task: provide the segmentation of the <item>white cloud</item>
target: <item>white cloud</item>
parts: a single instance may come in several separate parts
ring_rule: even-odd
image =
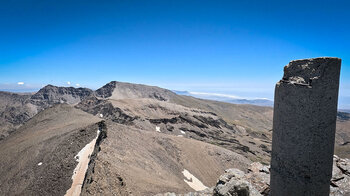
[[[199,92],[189,92],[190,95],[199,98],[209,99],[221,101],[226,101],[228,99],[239,99],[256,100],[261,100],[272,101],[272,100],[268,98],[254,97],[242,97],[234,95],[226,94],[215,93]]]
[[[81,85],[77,83],[76,86],[78,87],[82,86]]]
[[[193,95],[204,96],[209,96],[222,97],[236,99],[240,99],[242,98],[234,95],[222,94],[218,93],[214,93],[198,92],[188,92]]]
[[[20,85],[24,85],[24,82],[19,82],[16,84]]]
[[[72,83],[69,81],[66,83],[69,85]]]

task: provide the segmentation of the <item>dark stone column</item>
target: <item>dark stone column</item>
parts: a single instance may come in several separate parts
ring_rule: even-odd
[[[308,59],[292,61],[284,68],[284,74],[283,79],[276,84],[275,91],[273,130],[272,152],[271,165],[271,196],[328,196],[330,189],[330,181],[332,174],[332,163],[334,148],[339,82],[341,59],[337,58],[316,58],[314,59]]]

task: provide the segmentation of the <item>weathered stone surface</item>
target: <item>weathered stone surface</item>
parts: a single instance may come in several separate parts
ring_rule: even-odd
[[[244,195],[248,192],[250,196],[259,195],[267,196],[270,195],[270,175],[269,166],[264,165],[258,162],[253,162],[248,169],[247,173],[235,168],[227,169],[223,175],[221,175],[216,185],[203,191],[198,192],[194,192],[183,194],[168,193],[162,194],[158,194],[157,196],[210,196],[214,195],[227,196]],[[334,154],[333,161],[333,175],[331,179],[328,183],[328,185],[330,188],[330,196],[350,196],[350,159],[342,159],[335,155]],[[237,191],[241,189],[241,192]],[[318,171],[321,173],[323,171]]]
[[[247,173],[235,168],[227,169],[223,175],[221,175],[217,183],[214,187],[205,189],[205,190],[197,192],[192,192],[184,194],[167,193],[161,194],[157,194],[157,196],[261,196],[269,194],[269,171],[263,171],[269,167],[267,167],[258,162],[253,162],[250,166]],[[255,169],[259,167],[261,169]]]
[[[329,183],[332,176],[332,160],[334,149],[334,145],[336,122],[339,80],[341,60],[337,58],[317,58],[292,61],[284,68],[284,75],[282,80],[276,84],[275,93],[273,129],[272,155],[271,162],[271,196],[297,195],[329,195]]]
[[[350,196],[350,160],[348,159],[340,159],[338,156],[334,155],[333,162],[333,172],[331,180],[331,185],[330,190],[331,188],[330,195],[333,196],[342,196],[347,195],[345,196]]]

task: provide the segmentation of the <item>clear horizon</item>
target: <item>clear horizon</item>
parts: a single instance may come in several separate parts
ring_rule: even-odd
[[[0,34],[0,90],[25,92],[37,90],[46,85],[84,87],[96,89],[113,80],[158,86],[166,89],[230,95],[246,98],[267,98],[273,100],[274,86],[282,77],[284,67],[290,60],[328,56],[342,58],[342,64],[339,99],[339,109],[350,109],[350,26],[349,2],[344,0],[336,1],[233,1],[154,1],[73,1],[19,1],[0,2],[0,22],[2,30]]]

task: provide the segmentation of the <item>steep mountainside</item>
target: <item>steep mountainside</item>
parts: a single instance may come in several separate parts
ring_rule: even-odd
[[[131,127],[140,128],[144,130],[154,131],[187,138],[191,138],[220,146],[238,153],[252,160],[257,160],[267,162],[269,154],[268,143],[258,138],[250,137],[244,127],[232,124],[230,125],[216,114],[193,108],[189,108],[179,105],[163,101],[159,101],[154,99],[122,99],[116,100],[110,99],[106,100],[102,100],[95,98],[90,98],[81,102],[76,107],[97,116],[102,115],[104,119],[110,120],[116,123],[128,125]]]
[[[7,136],[24,122],[31,118],[34,114],[31,110],[30,106],[25,103],[26,100],[30,98],[31,95],[28,94],[24,95],[6,92],[0,92],[0,141]]]
[[[166,191],[171,191],[179,193],[184,193],[194,190],[185,181],[184,170],[188,171],[202,182],[204,186],[209,187],[215,185],[217,179],[226,168],[233,167],[238,167],[245,171],[251,161],[238,154],[222,148],[202,142],[194,140],[142,129],[130,128],[130,126],[108,123],[108,136],[101,145],[101,150],[98,155],[93,173],[90,177],[94,180],[85,186],[82,195],[97,195],[102,192],[105,195],[154,195]]]
[[[350,158],[350,113],[340,112],[338,112],[337,121],[336,137],[335,154],[343,158]]]
[[[54,104],[61,103],[74,104],[78,103],[85,98],[93,94],[93,91],[89,89],[85,88],[63,87],[58,87],[50,85],[47,85],[29,98],[31,99],[27,101],[34,105],[41,107],[40,108],[40,109],[44,109]]]
[[[262,107],[251,105],[240,105],[232,104],[216,101],[199,99],[187,96],[179,96],[181,97],[176,97],[171,101],[184,106],[202,109],[203,110],[212,112],[223,118],[226,122],[231,123],[245,127],[248,133],[253,137],[262,139],[268,141],[272,141],[272,128],[273,108],[269,107]],[[338,112],[337,124],[336,133],[335,154],[343,158],[350,158],[350,114],[345,112]],[[270,148],[270,144],[266,145]]]
[[[65,103],[72,104],[76,104],[87,97],[93,94],[92,90],[85,88],[62,87],[58,87],[50,85],[47,85],[36,93],[32,95],[26,94],[23,95],[14,93],[0,92],[0,125],[2,125],[0,129],[0,141],[9,135],[13,131],[40,111],[45,109],[56,104]]]
[[[240,105],[227,103],[216,101],[200,99],[192,97],[186,96],[176,96],[170,101],[172,102],[187,107],[198,108],[203,110],[212,112],[223,118],[223,119],[229,123],[240,125],[244,127],[253,135],[257,135],[266,139],[266,136],[271,136],[273,111],[271,107],[266,107],[250,105]]]
[[[2,137],[0,140],[0,195],[61,195],[79,190],[82,195],[151,195],[168,192],[183,193],[195,191],[214,186],[219,175],[229,168],[238,168],[246,173],[251,162],[256,160],[268,165],[270,157],[273,108],[248,105],[240,105],[200,99],[176,94],[171,91],[157,87],[119,82],[111,82],[95,91],[83,88],[59,87],[49,85],[32,95],[22,95],[0,92],[0,124]],[[336,143],[336,153],[344,157],[349,156],[350,116],[346,113],[339,113],[338,117]],[[85,168],[80,165],[81,160],[86,161],[86,170],[76,170],[76,168]],[[92,154],[86,154],[89,148]]]
[[[44,110],[31,119],[16,131],[0,143],[1,146],[0,151],[0,183],[0,195],[63,195],[70,187],[72,183],[72,175],[77,162],[74,157],[83,147],[95,137],[99,128],[96,123],[101,120],[89,114],[64,104],[61,104]]]
[[[97,97],[91,97],[86,99],[76,106],[78,108],[95,115],[102,115],[105,119],[109,119],[115,122],[150,130],[154,130],[157,126],[160,132],[191,138],[217,145],[241,154],[246,157],[254,161],[261,161],[267,163],[269,159],[270,145],[269,137],[265,135],[272,134],[265,127],[265,122],[252,115],[258,116],[262,119],[269,113],[264,114],[268,109],[264,107],[252,106],[248,105],[244,106],[227,104],[228,108],[224,106],[220,107],[214,105],[221,102],[212,102],[178,95],[168,90],[149,86],[134,84],[115,82],[111,82],[96,91]],[[224,114],[229,112],[230,108],[232,113],[241,113],[231,115],[229,121],[223,118]],[[218,108],[218,111],[208,110],[204,107],[200,108],[201,105]],[[257,119],[255,123],[250,123],[248,117],[252,119]],[[260,124],[265,133],[257,129]],[[219,115],[215,112],[221,111]],[[251,127],[247,126],[249,121]]]

